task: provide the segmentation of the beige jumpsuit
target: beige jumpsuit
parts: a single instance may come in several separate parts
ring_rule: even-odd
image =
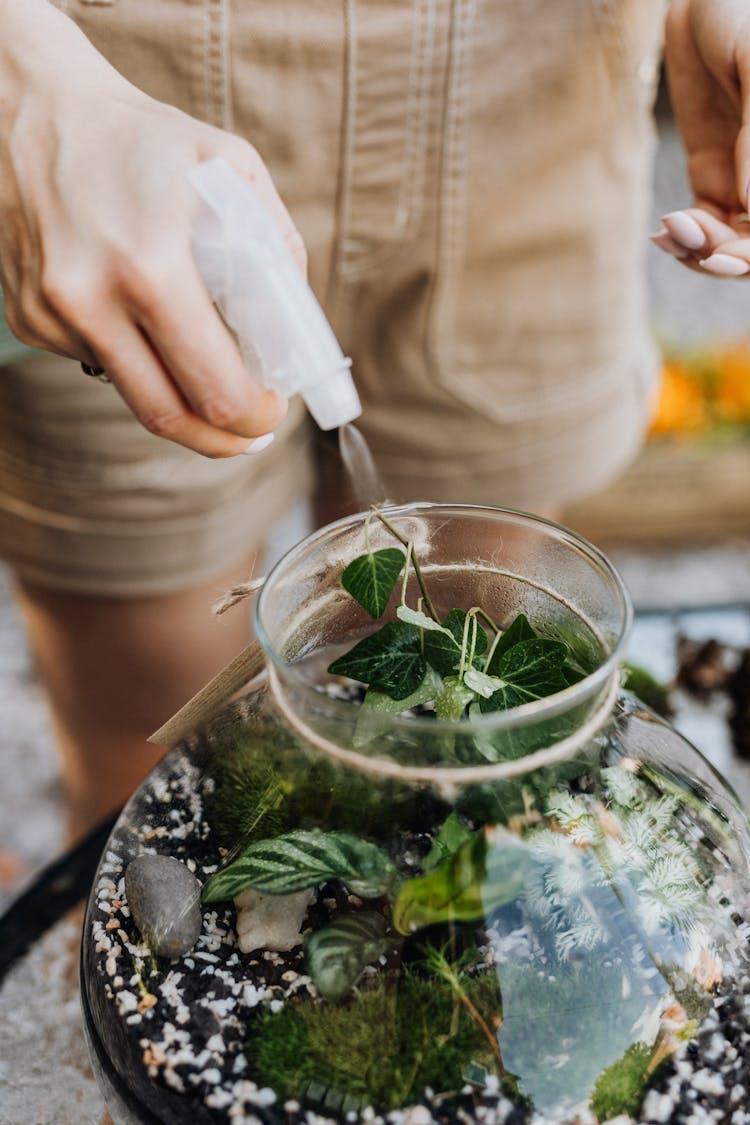
[[[265,161],[309,248],[311,281],[352,363],[365,410],[360,422],[392,498],[472,502],[533,508],[571,501],[603,484],[625,465],[639,444],[655,365],[645,314],[643,267],[653,135],[650,117],[663,12],[659,0],[61,0],[60,5],[123,74],[147,93],[252,141]],[[87,379],[73,362],[41,356],[3,371],[0,389],[0,550],[23,575],[59,588],[122,595],[183,588],[224,570],[265,536],[270,523],[312,484],[315,460],[303,411],[297,404],[274,445],[260,457],[213,462],[145,433],[111,388]]]

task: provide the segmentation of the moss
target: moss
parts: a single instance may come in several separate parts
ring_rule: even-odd
[[[363,1108],[371,1104],[380,1113],[410,1103],[428,1086],[440,1091],[459,1091],[464,1084],[463,1074],[468,1064],[475,1063],[496,1074],[493,1055],[485,1037],[462,1005],[457,1004],[447,985],[409,970],[402,973],[396,988],[387,986],[382,977],[346,1004],[320,1003],[302,999],[289,1001],[280,1013],[263,1012],[249,1049],[254,1059],[255,1080],[274,1089],[280,1097],[291,1097],[335,1109],[345,1103]],[[493,973],[465,982],[467,993],[488,1022],[499,1012],[499,991]]]
[[[670,717],[673,712],[670,702],[668,687],[654,678],[650,672],[639,666],[628,663],[623,663],[624,678],[623,687],[638,697],[643,703],[662,716]]]
[[[267,838],[294,828],[320,827],[329,830],[348,830],[364,836],[392,838],[402,828],[420,828],[438,823],[450,809],[430,792],[387,780],[374,785],[369,777],[341,767],[301,748],[282,727],[253,715],[239,726],[220,729],[212,735],[210,769],[216,786],[206,803],[206,816],[220,844],[231,849],[261,838]]]
[[[631,1045],[622,1057],[602,1072],[595,1085],[590,1104],[592,1110],[603,1123],[620,1115],[628,1114],[634,1117],[638,1115],[644,1096],[648,1079],[648,1070],[654,1051],[644,1043],[640,1042]]]

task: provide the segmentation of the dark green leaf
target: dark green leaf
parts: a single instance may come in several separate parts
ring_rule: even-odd
[[[443,676],[448,676],[458,668],[461,654],[465,624],[467,616],[466,611],[459,609],[453,609],[446,616],[442,624],[452,636],[434,631],[424,635],[424,654],[428,663]],[[487,634],[477,623],[475,656],[481,656],[487,648]],[[469,645],[471,640],[471,631],[469,637]],[[469,625],[470,630],[474,627]]]
[[[327,927],[310,935],[305,942],[305,956],[306,970],[322,997],[331,1000],[338,1000],[347,993],[357,981],[366,965],[377,959],[385,949],[386,921],[381,914],[373,911],[340,915]]]
[[[489,665],[484,669],[488,674],[496,675],[501,659],[508,650],[519,642],[534,639],[537,635],[525,615],[520,613],[497,641]]]
[[[318,886],[332,878],[338,878],[353,892],[366,898],[384,895],[394,883],[395,870],[390,860],[378,847],[344,831],[326,833],[318,829],[294,831],[271,839],[258,841],[248,846],[239,858],[209,879],[203,890],[202,901],[206,903],[232,898],[245,889],[253,889],[266,894],[288,894]]]
[[[386,624],[383,628],[359,642],[349,651],[330,665],[328,671],[333,674],[343,675],[362,682],[396,700],[404,699],[416,691],[424,679],[427,669],[427,664],[422,654],[421,633],[415,626],[398,621]]]
[[[542,638],[536,638],[518,642],[506,651],[500,659],[495,675],[504,685],[490,697],[480,699],[481,710],[485,713],[497,710],[504,710],[546,697],[564,689],[568,685],[562,670],[567,654],[567,647],[563,643]]]
[[[344,569],[342,576],[342,585],[373,618],[379,618],[384,612],[397,581],[402,571],[406,557],[404,552],[397,548],[386,548],[357,557]]]

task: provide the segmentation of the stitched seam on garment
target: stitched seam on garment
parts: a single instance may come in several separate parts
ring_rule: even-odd
[[[231,129],[228,64],[228,27],[229,21],[228,0],[205,0],[203,15],[204,19],[204,76],[207,116],[211,123],[223,129]]]
[[[336,226],[332,251],[329,288],[326,305],[333,310],[338,309],[342,298],[341,288],[344,240],[349,223],[351,207],[351,193],[353,133],[356,114],[356,0],[344,0],[345,43],[344,48],[344,88],[342,94],[342,112],[338,188],[336,206]]]
[[[403,243],[414,231],[422,214],[429,139],[429,115],[431,100],[431,75],[435,44],[436,20],[436,0],[419,0],[414,6],[410,60],[399,195],[394,211],[394,227],[400,226],[398,241],[385,243],[380,251],[368,252],[359,258],[354,254],[351,261],[347,263],[345,253],[341,269],[342,277],[349,282],[380,269],[403,254]],[[356,149],[353,145],[353,162],[356,163]],[[398,217],[403,214],[404,218],[401,225]]]
[[[431,99],[431,75],[436,33],[436,0],[419,0],[414,6],[403,141],[399,175],[399,195],[394,207],[394,219],[381,248],[362,252],[351,248],[350,238],[353,198],[356,192],[357,132],[358,99],[357,94],[355,0],[348,0],[351,11],[349,45],[354,64],[351,69],[349,103],[351,112],[346,153],[349,164],[348,174],[347,209],[342,216],[338,270],[343,281],[350,282],[399,258],[403,253],[403,243],[414,231],[421,215],[429,140],[429,114]],[[399,214],[405,214],[403,225],[399,224]]]
[[[444,141],[439,181],[438,218],[438,236],[436,272],[427,319],[426,360],[441,383],[442,357],[447,351],[447,332],[454,330],[455,312],[448,309],[457,286],[459,265],[465,253],[466,219],[467,147],[466,125],[468,112],[470,43],[477,16],[477,0],[452,0],[451,11],[452,30],[445,84]],[[435,342],[434,349],[429,346],[430,334]]]

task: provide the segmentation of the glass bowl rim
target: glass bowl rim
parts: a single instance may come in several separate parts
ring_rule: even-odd
[[[619,635],[606,658],[595,670],[576,683],[555,694],[503,711],[491,712],[471,719],[443,720],[427,717],[383,714],[379,717],[390,734],[400,731],[417,733],[498,731],[526,727],[566,712],[603,689],[617,673],[629,635],[633,618],[632,602],[620,574],[604,553],[580,534],[550,519],[517,509],[486,505],[427,502],[415,502],[410,504],[378,506],[390,519],[419,515],[473,514],[477,516],[510,517],[514,523],[542,528],[584,556],[589,563],[604,576],[619,601],[620,617]],[[266,577],[255,603],[254,616],[255,634],[265,654],[282,678],[288,678],[296,666],[281,657],[267,633],[262,618],[266,592],[280,573],[319,540],[364,522],[369,512],[358,512],[323,526],[296,543],[279,558]],[[329,697],[299,675],[295,680],[295,689],[310,693],[318,711],[322,706],[331,717],[351,718],[352,708],[360,705]],[[360,751],[362,758],[370,756]]]

